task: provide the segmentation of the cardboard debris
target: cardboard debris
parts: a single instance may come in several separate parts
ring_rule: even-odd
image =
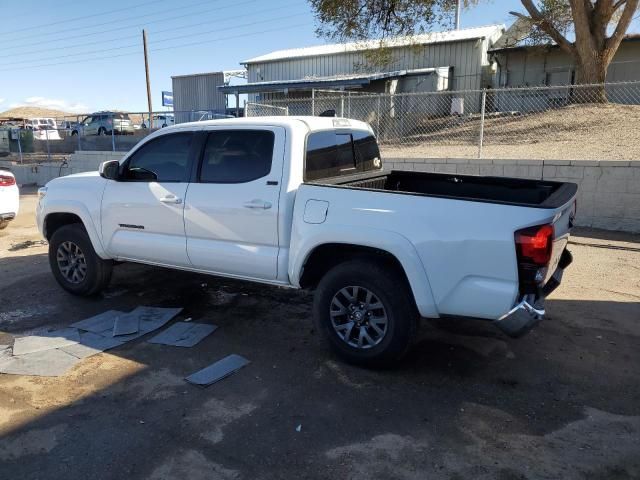
[[[58,349],[48,349],[50,350],[36,352],[28,354],[6,357],[0,360],[0,373],[19,375],[27,375],[53,377],[62,375],[75,365],[80,362],[80,359],[68,353]]]
[[[74,328],[66,328],[64,329],[33,335],[23,337],[19,337],[14,340],[13,355],[22,355],[54,349],[71,345],[78,343],[80,339],[78,330]]]
[[[138,330],[134,333],[123,335],[118,335],[118,339],[127,342],[135,339],[160,328],[182,311],[182,308],[166,308],[141,306],[128,313],[122,315],[138,321]],[[97,333],[103,336],[112,337],[114,329],[113,326]]]
[[[117,316],[124,315],[124,312],[114,310],[110,310],[70,325],[70,326],[78,329],[90,332],[99,333],[103,332],[106,330],[113,330],[115,319]]]
[[[65,352],[70,354],[80,359],[85,358],[122,345],[126,343],[118,338],[108,337],[104,337],[92,332],[80,333],[80,342],[77,344],[60,348]]]
[[[168,345],[182,347],[193,347],[218,328],[214,325],[195,323],[177,322],[159,334],[148,340],[149,343]]]
[[[182,311],[182,308],[138,307],[128,314],[112,310],[72,324],[75,328],[67,328],[45,333],[16,338],[13,345],[0,345],[0,373],[22,375],[46,376],[50,377],[62,375],[82,359],[122,345],[127,342],[160,328]],[[207,327],[207,333],[202,329],[196,328],[181,336],[178,340],[188,347],[191,342],[197,343],[217,327],[209,325],[186,324],[192,327]],[[132,329],[131,325],[136,325],[136,329],[133,333],[114,336],[114,330],[127,331]]]
[[[229,376],[250,363],[250,361],[240,355],[232,354],[193,374],[187,377],[186,380],[190,383],[203,386],[208,386],[221,380]]]
[[[139,324],[140,320],[138,315],[132,313],[120,315],[115,318],[112,334],[113,337],[124,335],[133,334],[137,333],[139,330]]]

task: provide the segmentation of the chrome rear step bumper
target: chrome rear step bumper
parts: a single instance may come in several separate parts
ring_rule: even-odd
[[[519,337],[527,333],[539,322],[544,318],[545,312],[541,299],[535,302],[533,296],[527,295],[507,313],[498,319],[493,323],[502,331],[509,336],[514,337]]]

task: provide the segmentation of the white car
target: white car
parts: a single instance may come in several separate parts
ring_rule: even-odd
[[[175,119],[173,114],[158,114],[152,116],[152,129],[157,129],[175,125]],[[147,129],[147,125],[148,117],[146,122],[144,120],[140,127],[143,129]]]
[[[14,175],[8,171],[0,168],[0,230],[4,229],[8,226],[9,222],[17,216],[19,209],[19,190]]]
[[[33,131],[34,139],[39,140],[61,140],[57,124],[53,118],[31,118],[26,121],[26,128]]]
[[[317,326],[337,353],[350,362],[371,365],[392,363],[408,349],[419,317],[444,318],[455,316],[489,320],[512,337],[523,334],[544,317],[544,298],[560,283],[563,270],[572,262],[566,247],[575,212],[576,184],[535,180],[383,170],[378,146],[370,125],[356,120],[323,117],[258,117],[187,123],[161,129],[146,137],[121,160],[105,161],[98,172],[76,174],[53,180],[40,190],[36,216],[39,229],[49,243],[50,266],[57,281],[66,290],[77,295],[93,295],[108,284],[115,262],[130,261],[286,287],[315,289],[313,313]]]

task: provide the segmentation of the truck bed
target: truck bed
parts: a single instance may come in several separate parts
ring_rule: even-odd
[[[576,194],[577,185],[571,183],[553,182],[540,180],[449,174],[443,174],[394,170],[389,172],[357,175],[332,179],[324,179],[308,183],[327,186],[356,188],[368,190],[382,190],[402,194],[420,195],[452,199],[551,209],[557,208],[565,204]]]

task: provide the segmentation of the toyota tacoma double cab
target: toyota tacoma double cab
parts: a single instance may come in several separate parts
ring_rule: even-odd
[[[533,180],[384,170],[374,133],[368,124],[350,119],[322,117],[264,117],[197,122],[171,126],[147,136],[121,160],[102,163],[99,172],[82,173],[54,179],[40,190],[36,217],[41,234],[49,241],[49,261],[54,277],[65,290],[77,295],[93,295],[108,284],[115,262],[135,262],[279,286],[314,290],[313,314],[316,324],[336,352],[348,361],[365,365],[384,365],[398,360],[410,345],[420,318],[469,317],[491,321],[509,335],[520,336],[544,317],[544,298],[557,286],[572,257],[566,248],[575,212],[576,184]]]

